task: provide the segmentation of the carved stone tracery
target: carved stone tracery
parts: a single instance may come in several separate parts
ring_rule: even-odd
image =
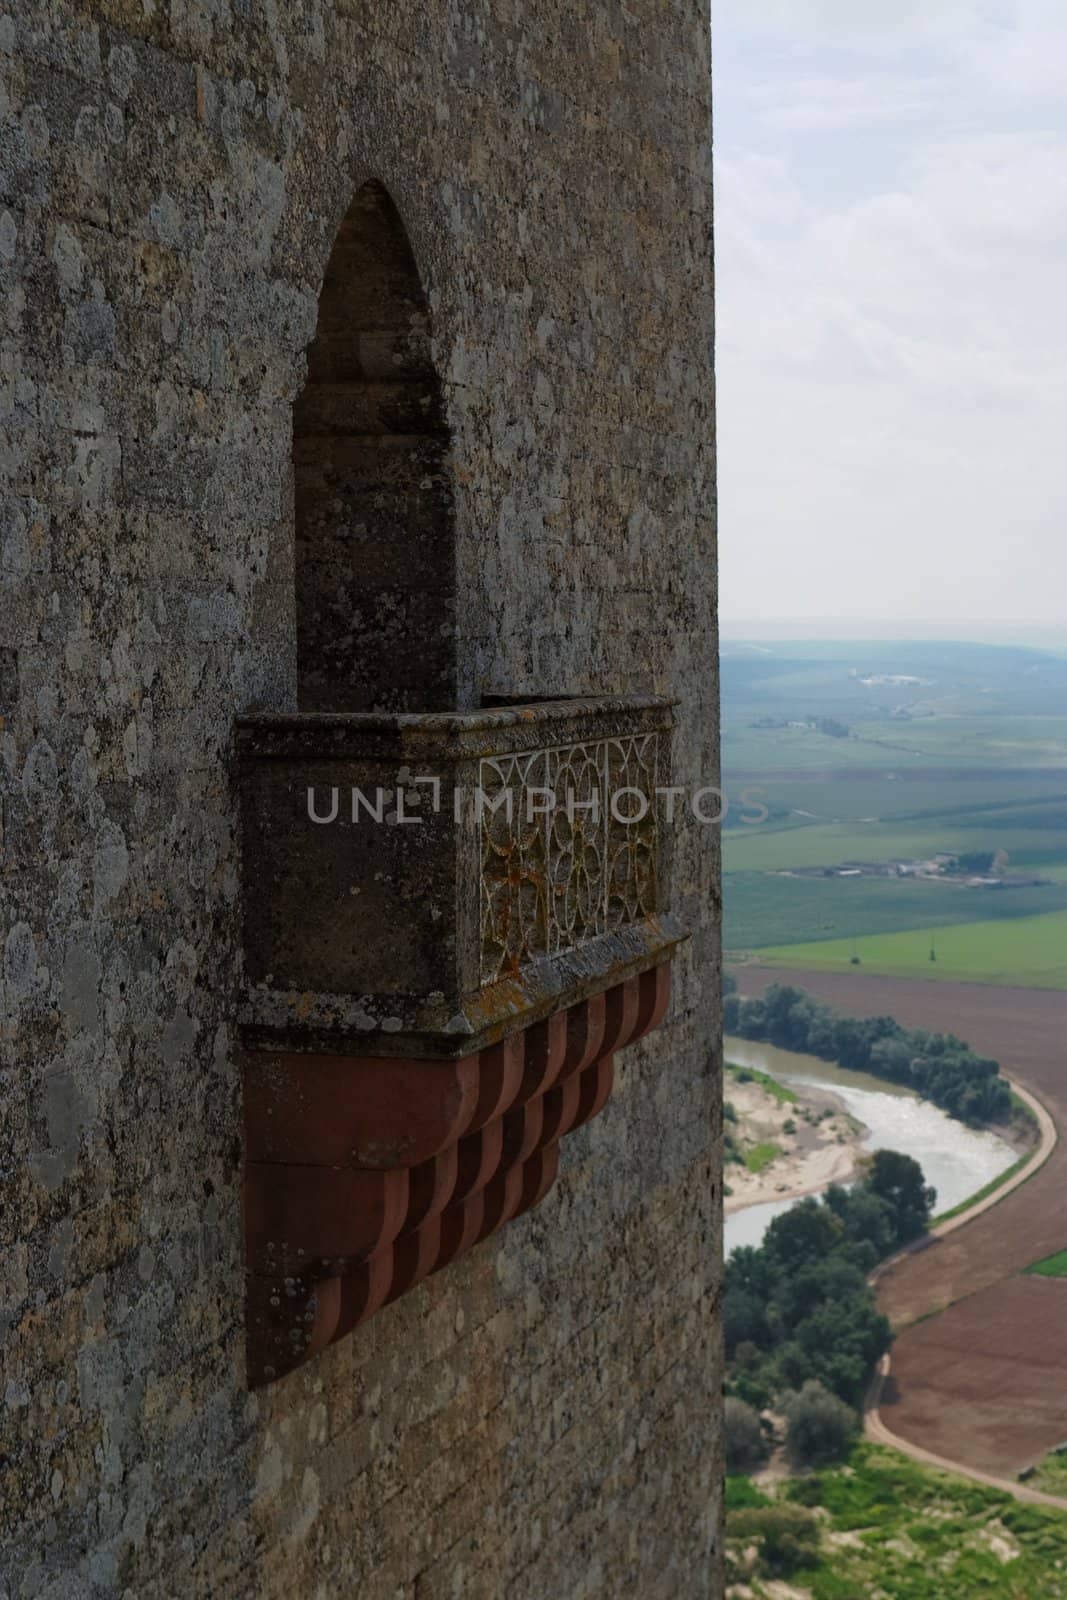
[[[647,733],[486,759],[481,762],[479,792],[481,840],[482,982],[489,985],[542,957],[565,954],[589,940],[655,914],[658,900],[658,846],[657,787],[665,777],[660,733]]]

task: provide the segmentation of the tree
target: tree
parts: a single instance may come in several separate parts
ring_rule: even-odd
[[[823,1198],[840,1218],[847,1237],[852,1244],[866,1244],[874,1249],[874,1263],[890,1253],[895,1243],[894,1230],[895,1220],[891,1208],[885,1199],[875,1193],[864,1183],[850,1189],[832,1185]]]
[[[762,1246],[741,1246],[731,1254],[726,1270],[728,1289],[746,1289],[765,1302],[772,1291],[775,1276],[773,1267]]]
[[[991,851],[975,851],[962,853],[957,858],[957,869],[962,873],[983,875],[989,873],[994,866],[995,852]]]
[[[787,1425],[786,1454],[795,1467],[820,1466],[842,1459],[846,1455],[859,1426],[858,1414],[816,1380],[808,1380],[799,1391],[786,1397],[782,1405]]]
[[[865,1274],[839,1253],[835,1252],[830,1255],[807,1261],[785,1278],[776,1295],[776,1302],[786,1325],[793,1328],[825,1302],[842,1305],[862,1294],[865,1281]]]
[[[876,1075],[901,1084],[907,1084],[911,1077],[912,1052],[905,1041],[895,1038],[882,1038],[875,1042],[870,1052],[870,1071]]]
[[[771,1341],[767,1317],[767,1302],[765,1297],[731,1283],[727,1288],[723,1298],[723,1319],[725,1346],[728,1355],[732,1355],[740,1344],[746,1343],[762,1347],[767,1346]]]
[[[734,1365],[738,1370],[743,1371],[750,1367],[757,1367],[762,1359],[762,1353],[755,1343],[744,1340],[738,1343],[734,1352]]]
[[[897,1151],[879,1150],[874,1154],[866,1183],[868,1191],[886,1202],[891,1214],[895,1243],[902,1245],[916,1239],[927,1230],[932,1209],[936,1199],[936,1189],[925,1184],[921,1166],[911,1157]]]
[[[726,1469],[729,1474],[754,1472],[766,1461],[769,1452],[759,1415],[753,1407],[733,1396],[727,1396],[724,1403],[724,1424]]]
[[[891,1345],[892,1333],[887,1318],[878,1312],[871,1293],[857,1294],[843,1301],[826,1300],[793,1329],[793,1341],[800,1354],[800,1360],[791,1371],[782,1373],[783,1386],[796,1387],[806,1378],[817,1378],[840,1399],[854,1405],[861,1404],[871,1371]]]
[[[855,1018],[839,1017],[834,1024],[834,1039],[836,1054],[842,1066],[855,1070],[865,1070],[869,1063],[870,1044],[863,1024]]]
[[[790,985],[773,984],[767,989],[763,998],[765,1037],[783,1047],[801,1051],[809,1049],[812,1031],[816,1030],[825,1039],[826,1009],[802,990]]]
[[[795,1271],[805,1262],[817,1260],[829,1252],[842,1236],[841,1224],[828,1209],[809,1196],[772,1220],[765,1235],[764,1248],[778,1270]]]
[[[757,999],[742,1002],[738,1012],[737,1031],[743,1038],[760,1039],[767,1036],[766,1029],[767,1018],[764,1001]]]
[[[833,1059],[836,1054],[836,1048],[833,1017],[827,1008],[819,1007],[809,1026],[807,1042],[807,1052],[823,1059]]]

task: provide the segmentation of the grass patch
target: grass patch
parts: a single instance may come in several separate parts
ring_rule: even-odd
[[[1020,1475],[1028,1487],[1067,1498],[1067,1445],[1062,1445],[1051,1452],[1029,1472]]]
[[[793,1090],[760,1069],[746,1067],[731,1063],[726,1063],[726,1071],[738,1077],[741,1082],[750,1081],[755,1082],[780,1104],[798,1104],[798,1096]]]
[[[753,1147],[744,1154],[744,1162],[750,1172],[757,1175],[763,1172],[781,1153],[781,1149],[779,1145],[773,1142],[764,1142]]]
[[[1067,911],[1049,915],[952,925],[936,930],[936,961],[930,961],[931,929],[921,927],[905,932],[863,938],[777,946],[760,952],[760,959],[769,965],[842,972],[854,967],[853,957],[859,957],[859,970],[880,975],[1055,989],[1067,989]]]
[[[761,1508],[771,1503],[770,1498],[746,1477],[741,1475],[728,1475],[725,1479],[724,1503],[726,1511]]]
[[[1030,1266],[1026,1271],[1029,1275],[1036,1275],[1051,1278],[1067,1278],[1067,1249],[1064,1249]]]
[[[863,1442],[855,1446],[847,1466],[794,1480],[776,1489],[774,1501],[819,1508],[820,1547],[817,1565],[796,1571],[793,1583],[813,1600],[864,1600],[876,1594],[883,1600],[1067,1600],[1067,1514],[1050,1508],[1020,1504],[1001,1492],[921,1466],[892,1451]],[[734,1490],[741,1521],[733,1539],[728,1512],[726,1535],[731,1597],[742,1594],[741,1583],[759,1600],[775,1592],[766,1575],[747,1568],[743,1514],[752,1504]]]

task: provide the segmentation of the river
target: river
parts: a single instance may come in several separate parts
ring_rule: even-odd
[[[862,1073],[848,1071],[812,1056],[786,1051],[770,1045],[731,1037],[725,1040],[725,1058],[732,1063],[765,1071],[783,1083],[827,1087],[868,1131],[862,1142],[864,1150],[894,1149],[913,1156],[922,1166],[926,1181],[937,1189],[936,1213],[948,1211],[980,1190],[1018,1160],[1017,1152],[1003,1140],[989,1131],[972,1129],[906,1089]],[[797,1203],[792,1199],[752,1205],[725,1218],[724,1243],[727,1254],[741,1245],[759,1245],[771,1220]]]

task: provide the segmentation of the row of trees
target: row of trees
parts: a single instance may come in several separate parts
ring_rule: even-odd
[[[743,1000],[734,991],[724,994],[724,1025],[727,1032],[839,1062],[845,1068],[865,1072],[908,1087],[969,1125],[980,1126],[1009,1122],[1012,1112],[1011,1092],[995,1060],[980,1056],[955,1035],[905,1028],[890,1016],[861,1019],[849,1018],[794,986],[778,984],[769,987],[762,998]]]

